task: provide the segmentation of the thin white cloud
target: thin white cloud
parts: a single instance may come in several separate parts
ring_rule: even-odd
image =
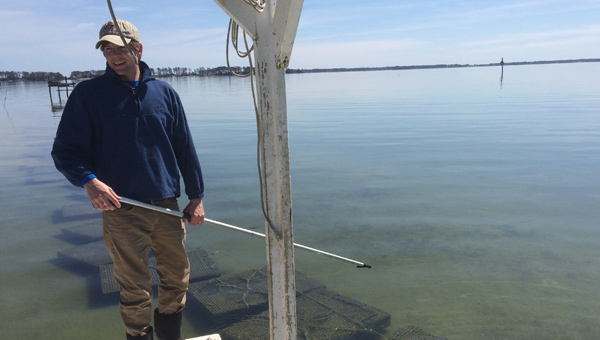
[[[75,29],[78,30],[84,31],[93,30],[98,30],[97,24],[93,22],[87,22],[83,23],[79,23],[75,25]]]
[[[537,42],[558,41],[562,40],[581,39],[585,40],[591,38],[596,38],[600,37],[600,25],[592,25],[579,28],[528,33],[508,34],[502,34],[494,38],[460,43],[459,46],[464,47],[471,47],[494,46],[509,44]]]
[[[292,63],[300,66],[291,65],[291,67],[314,68],[356,67],[371,66],[390,66],[399,65],[402,59],[402,55],[408,51],[422,48],[428,43],[411,39],[404,40],[377,40],[357,42],[317,43],[299,43],[295,44],[292,59]]]

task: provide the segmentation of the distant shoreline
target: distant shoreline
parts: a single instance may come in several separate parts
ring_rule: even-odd
[[[451,68],[478,67],[503,66],[535,65],[548,64],[582,63],[595,62],[600,62],[600,58],[593,58],[591,59],[582,59],[560,60],[544,61],[522,62],[503,62],[484,64],[447,64],[425,65],[399,66],[377,67],[342,68],[312,69],[288,69],[286,73],[309,73],[342,72],[380,71],[399,70],[426,69]]]
[[[423,69],[457,68],[474,67],[512,66],[527,65],[558,64],[600,62],[600,58],[558,60],[542,61],[502,62],[483,64],[445,64],[423,65],[399,66],[373,67],[341,68],[290,69],[285,70],[289,74],[345,72],[385,71]],[[25,81],[66,81],[66,79],[79,80],[87,79],[95,77],[104,73],[104,69],[92,71],[73,71],[68,78],[59,73],[53,72],[0,71],[0,82]],[[195,68],[197,69],[179,67],[171,68],[152,68],[153,75],[158,78],[177,77],[185,77],[196,76],[200,77],[209,76],[233,76],[233,73],[225,66],[213,68]],[[246,67],[237,67],[231,67],[237,74],[247,74],[250,68]]]

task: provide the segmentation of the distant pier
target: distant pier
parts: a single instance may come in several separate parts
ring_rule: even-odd
[[[75,82],[69,82],[66,76],[63,81],[65,82],[53,80],[48,80],[48,84],[50,100],[53,111],[56,109],[62,109],[63,107],[61,92],[65,92],[67,98],[69,94],[69,91],[73,90],[76,84]],[[56,88],[56,92],[58,93],[58,105],[54,104],[52,92],[53,88]]]

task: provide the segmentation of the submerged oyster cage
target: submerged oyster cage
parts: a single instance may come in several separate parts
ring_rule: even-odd
[[[223,340],[244,339],[242,340],[269,339],[269,322],[268,281],[266,268],[252,270],[235,274],[223,275],[217,265],[204,249],[196,249],[188,252],[190,264],[190,281],[188,299],[189,308],[184,309],[185,316],[199,333],[219,333]],[[328,288],[323,284],[300,272],[295,272],[296,296],[296,310],[298,339],[313,340],[384,340],[444,340],[442,338],[431,335],[414,326],[408,326],[389,336],[386,329],[390,325],[391,317],[389,313],[351,298],[343,296]],[[98,220],[99,214],[93,214],[88,207],[81,206],[76,208],[65,208],[55,213],[56,219],[82,223],[74,227],[63,228],[61,237],[71,241],[77,245],[57,252],[58,258],[62,260],[62,265],[83,266],[87,275],[94,273],[91,278],[100,282],[92,284],[97,290],[90,290],[90,294],[99,294],[101,300],[107,300],[101,296],[113,295],[120,289],[113,275],[113,264],[102,240],[102,223]],[[155,257],[150,257],[149,264],[152,280],[152,284],[155,288],[160,281],[155,269],[156,263]],[[119,301],[111,296],[115,304]]]

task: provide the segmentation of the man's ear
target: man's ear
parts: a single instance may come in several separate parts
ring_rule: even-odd
[[[140,47],[139,50],[137,54],[138,60],[141,60],[141,58],[143,50],[143,46],[141,42],[139,44]]]

